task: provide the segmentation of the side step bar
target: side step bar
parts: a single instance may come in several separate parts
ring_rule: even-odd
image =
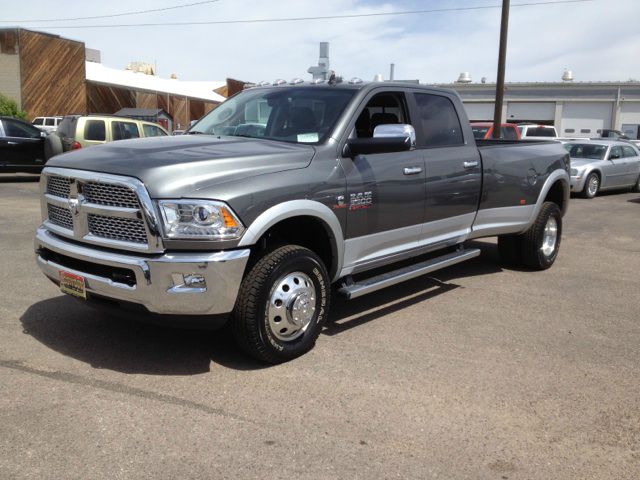
[[[423,275],[479,256],[481,252],[480,249],[469,249],[461,250],[392,271],[361,280],[357,283],[342,286],[338,291],[349,299],[353,299],[361,296]]]

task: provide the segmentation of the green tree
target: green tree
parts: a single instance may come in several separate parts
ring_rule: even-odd
[[[27,118],[27,114],[25,111],[18,109],[17,103],[13,100],[1,94],[0,95],[0,116],[8,116],[15,117],[26,120]]]

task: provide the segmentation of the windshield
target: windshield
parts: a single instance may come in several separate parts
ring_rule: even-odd
[[[568,151],[571,158],[581,158],[603,160],[607,151],[607,147],[603,145],[585,144],[565,144],[564,147]]]
[[[301,87],[246,90],[222,103],[192,127],[188,133],[196,133],[259,138],[297,143],[318,144],[324,142],[331,132],[337,120],[354,94],[355,90],[338,89],[334,87]]]
[[[488,132],[490,127],[489,127],[472,126],[472,130],[474,138],[477,139],[484,139],[486,136]]]

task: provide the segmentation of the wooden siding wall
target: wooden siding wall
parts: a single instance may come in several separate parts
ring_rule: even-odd
[[[83,43],[20,29],[19,34],[19,44],[22,108],[27,111],[30,119],[37,116],[47,116],[77,113],[85,113],[87,109],[87,99],[85,83],[85,47]]]
[[[87,99],[88,113],[103,114],[111,114],[123,108],[136,108],[136,93],[129,89],[98,85],[91,82],[87,82]]]

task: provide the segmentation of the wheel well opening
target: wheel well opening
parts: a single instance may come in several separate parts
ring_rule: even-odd
[[[259,251],[267,250],[280,245],[289,244],[294,244],[307,248],[317,254],[323,262],[331,278],[333,276],[337,267],[336,247],[327,227],[321,220],[308,216],[301,216],[283,220],[271,227],[261,238],[257,243]]]
[[[565,212],[566,202],[565,197],[565,187],[561,181],[556,181],[552,186],[545,198],[545,201],[549,201],[557,204],[561,211]]]

